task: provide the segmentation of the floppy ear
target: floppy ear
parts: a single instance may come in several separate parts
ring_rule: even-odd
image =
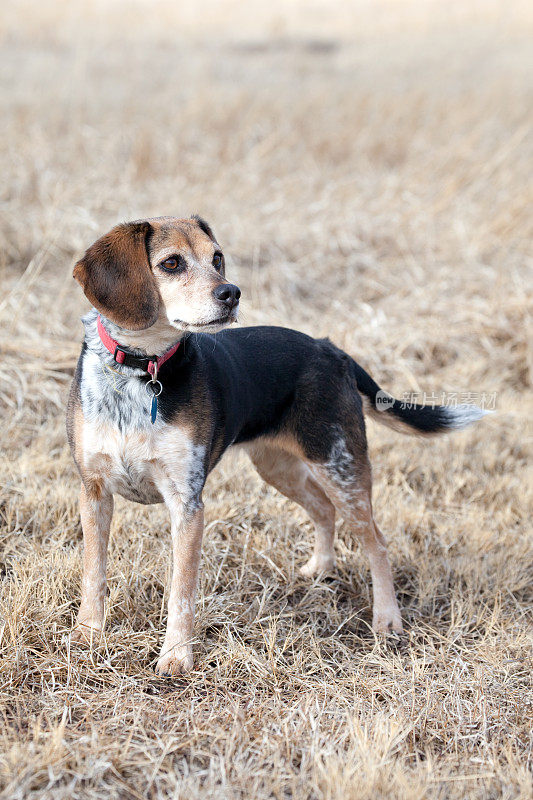
[[[95,307],[115,324],[130,330],[138,330],[147,328],[154,324],[158,317],[160,297],[156,282],[150,267],[147,250],[147,236],[152,230],[151,225],[145,221],[120,224],[95,242],[86,252],[84,256],[75,266],[73,274],[82,287],[86,296]]]

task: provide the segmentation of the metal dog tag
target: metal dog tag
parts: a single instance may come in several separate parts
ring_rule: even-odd
[[[158,406],[158,397],[162,391],[162,384],[157,380],[152,380],[146,383],[147,391],[152,392],[151,405],[150,411],[151,419],[151,423],[154,424],[156,420],[157,416]]]
[[[152,398],[151,405],[151,420],[152,424],[154,424],[156,420],[157,416],[157,407],[158,405],[157,396],[154,394]]]

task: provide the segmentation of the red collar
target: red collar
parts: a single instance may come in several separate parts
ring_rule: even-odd
[[[159,370],[163,364],[175,354],[180,347],[181,341],[179,341],[168,350],[161,357],[153,356],[138,356],[122,346],[109,335],[102,322],[100,315],[97,316],[97,329],[102,343],[113,356],[116,363],[123,365],[141,369],[156,378]]]

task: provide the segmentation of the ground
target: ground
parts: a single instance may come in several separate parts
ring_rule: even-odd
[[[314,800],[531,797],[531,555],[528,425],[532,413],[527,338],[531,228],[532,11],[525,2],[281,2],[179,4],[175,2],[54,2],[19,2],[4,9],[2,24],[2,219],[0,223],[0,400],[2,407],[0,481],[0,784],[5,798],[308,798]],[[357,358],[390,393],[476,400],[497,410],[473,429],[436,441],[411,439],[368,423],[376,517],[387,538],[406,629],[405,640],[388,645],[370,633],[370,571],[351,530],[339,521],[336,572],[310,580],[297,572],[310,553],[312,530],[304,512],[260,482],[243,456],[229,456],[210,478],[205,495],[207,524],[196,630],[196,670],[187,679],[159,680],[153,670],[165,620],[165,595],[170,566],[169,523],[164,509],[118,501],[112,533],[106,637],[91,650],[70,649],[68,636],[80,594],[81,554],[77,475],[66,444],[63,409],[82,334],[79,318],[88,305],[71,276],[73,263],[86,246],[121,219],[199,212],[211,223],[226,253],[229,277],[242,288],[242,324],[276,323],[330,338]]]

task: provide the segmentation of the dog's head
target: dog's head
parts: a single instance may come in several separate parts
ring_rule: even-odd
[[[120,224],[95,242],[75,266],[74,275],[92,304],[106,317],[120,327],[130,330],[146,330],[162,318],[179,331],[215,331],[236,320],[240,294],[238,287],[226,281],[224,256],[209,225],[197,215],[188,219],[166,217]]]

